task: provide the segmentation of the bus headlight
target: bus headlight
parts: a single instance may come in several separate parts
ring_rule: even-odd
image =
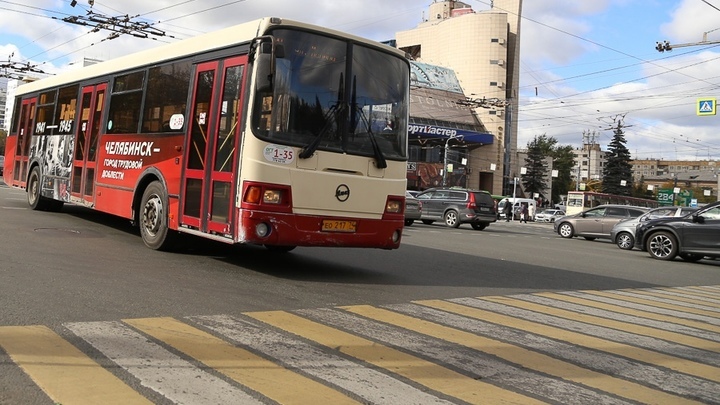
[[[263,195],[263,203],[276,204],[280,204],[282,201],[282,194],[280,190],[272,189],[265,189]]]
[[[393,199],[388,199],[385,210],[385,212],[390,213],[401,213],[402,211],[402,205],[401,201]]]

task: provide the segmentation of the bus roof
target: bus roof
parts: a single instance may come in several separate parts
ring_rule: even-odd
[[[238,44],[245,43],[266,32],[269,27],[278,25],[322,32],[334,36],[345,38],[394,53],[404,59],[404,53],[396,49],[378,42],[330,29],[297,21],[271,17],[266,17],[165,45],[141,51],[75,70],[21,85],[16,89],[16,96],[39,91],[43,89],[81,81],[158,63],[187,56],[230,47]]]

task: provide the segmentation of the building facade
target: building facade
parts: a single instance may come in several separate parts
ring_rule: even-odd
[[[457,1],[436,1],[430,5],[428,15],[416,28],[396,33],[396,46],[410,54],[416,61],[447,67],[455,72],[463,91],[481,124],[494,139],[492,143],[468,151],[467,160],[469,169],[467,187],[484,189],[496,194],[512,194],[512,179],[520,174],[516,159],[517,143],[517,119],[513,113],[518,105],[520,20],[522,0],[494,0],[492,9],[476,12],[467,4]],[[485,102],[493,99],[500,102]]]
[[[571,177],[576,183],[581,185],[580,189],[584,189],[583,184],[590,187],[601,183],[603,176],[603,170],[607,161],[607,156],[608,152],[602,150],[600,144],[593,142],[583,144],[581,148],[576,148],[573,152],[575,165],[571,173]]]
[[[8,104],[8,78],[0,78],[0,129],[9,130],[9,122],[10,112],[7,106]]]

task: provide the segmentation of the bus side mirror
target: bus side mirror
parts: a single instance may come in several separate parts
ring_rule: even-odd
[[[284,46],[277,44],[274,45],[274,41],[272,39],[269,41],[264,41],[259,43],[256,56],[254,62],[257,66],[256,87],[256,92],[270,92],[273,88],[273,79],[275,74],[276,64],[275,62],[276,58],[284,58]]]
[[[257,71],[256,80],[256,92],[266,92],[272,90],[272,80],[274,73],[274,67],[272,51],[272,43],[267,42],[263,42],[259,44],[256,57],[254,62],[257,66],[256,73]]]

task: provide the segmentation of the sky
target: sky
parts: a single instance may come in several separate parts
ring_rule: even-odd
[[[521,24],[519,109],[513,113],[518,117],[518,147],[523,148],[536,136],[544,135],[555,138],[559,145],[581,146],[585,134],[606,149],[619,122],[623,124],[627,146],[633,159],[696,160],[720,160],[720,115],[697,116],[698,100],[720,98],[720,0],[552,0],[524,0]],[[426,17],[430,0],[301,0],[124,0],[120,2],[78,0],[74,8],[70,0],[0,0],[0,64],[11,62],[29,63],[48,74],[79,67],[84,58],[105,60],[266,16],[277,16],[320,25],[379,41],[393,39],[396,32],[415,28]],[[72,16],[87,18],[94,16],[128,16],[134,21],[147,23],[160,34],[138,39],[127,34],[110,40],[110,32],[63,21]],[[490,10],[492,0],[467,0],[467,4],[477,11]],[[655,49],[657,41],[668,41],[673,47],[672,51],[660,52]]]

